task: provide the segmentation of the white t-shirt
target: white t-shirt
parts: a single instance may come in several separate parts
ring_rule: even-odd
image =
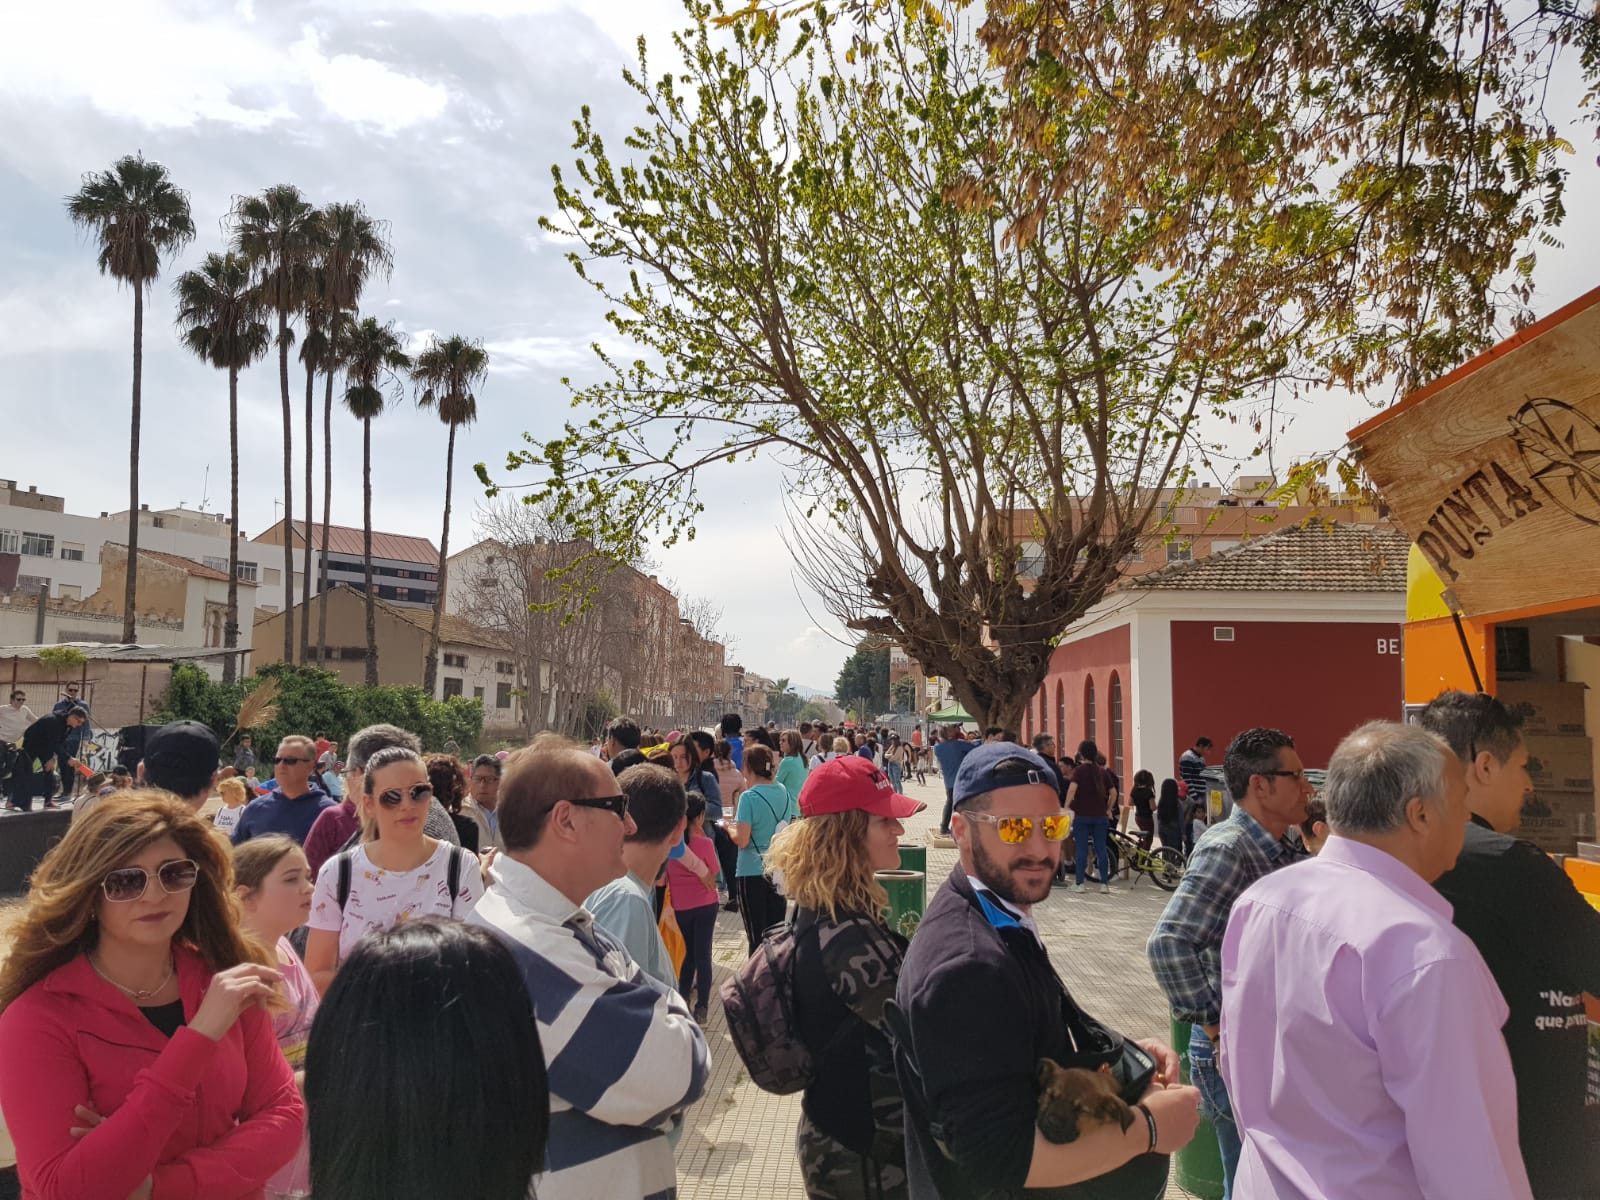
[[[339,957],[342,962],[367,931],[388,928],[402,920],[431,915],[464,919],[485,891],[476,856],[441,841],[430,858],[416,869],[404,872],[385,871],[373,863],[364,844],[351,851],[351,886],[343,913],[337,903],[339,854],[328,859],[318,874],[309,923],[311,929],[339,932]],[[448,895],[449,856],[454,848],[462,855],[456,897]]]
[[[214,824],[216,828],[231,835],[248,804],[235,807],[230,807],[225,804],[214,814]]]

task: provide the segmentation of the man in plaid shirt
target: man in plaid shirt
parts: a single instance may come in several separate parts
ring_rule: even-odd
[[[1221,949],[1229,915],[1236,899],[1254,882],[1294,859],[1293,849],[1284,839],[1288,829],[1304,820],[1311,789],[1292,738],[1279,730],[1258,728],[1239,733],[1227,749],[1223,769],[1236,807],[1228,818],[1207,830],[1190,857],[1185,875],[1149,939],[1146,950],[1156,979],[1168,999],[1174,1020],[1192,1023],[1189,1051],[1192,1081],[1200,1089],[1202,1113],[1215,1127],[1224,1169],[1224,1200],[1229,1199],[1242,1144],[1215,1055],[1221,1006]]]

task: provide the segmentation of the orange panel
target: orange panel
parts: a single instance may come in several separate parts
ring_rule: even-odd
[[[1444,691],[1455,689],[1473,691],[1475,687],[1453,620],[1446,619],[1411,623],[1404,627],[1404,695],[1406,704],[1426,704]],[[1463,618],[1463,624],[1469,645],[1486,689],[1494,690],[1492,626]]]

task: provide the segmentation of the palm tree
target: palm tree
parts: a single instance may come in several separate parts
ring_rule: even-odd
[[[271,335],[249,262],[237,254],[209,253],[200,268],[181,274],[174,287],[179,307],[177,322],[183,344],[204,362],[228,372],[231,489],[230,496],[230,562],[224,644],[230,650],[238,645],[239,450],[238,445],[238,383],[240,371],[263,356],[271,344]],[[236,679],[237,661],[231,654],[223,660],[223,681],[228,684]]]
[[[332,477],[331,451],[334,375],[341,365],[341,340],[347,332],[367,281],[378,272],[388,279],[393,269],[393,248],[388,238],[388,223],[372,219],[359,201],[352,203],[331,203],[321,210],[324,239],[321,264],[324,302],[328,315],[329,354],[324,368],[326,375],[324,403],[324,482],[318,616],[318,646],[327,645],[327,543],[329,533]]]
[[[144,295],[159,274],[162,257],[175,255],[196,236],[187,194],[173,184],[165,167],[136,155],[120,157],[108,171],[86,173],[79,190],[64,200],[71,222],[92,234],[98,243],[98,270],[132,287],[134,295],[129,500],[126,573],[122,639],[127,644],[135,641],[139,515],[139,466],[142,407],[142,344]]]
[[[455,335],[441,341],[436,335],[417,357],[412,373],[413,382],[419,390],[418,405],[434,408],[449,430],[444,515],[431,631],[423,687],[429,698],[434,698],[443,610],[448,582],[447,566],[454,450],[457,429],[476,420],[477,410],[473,389],[485,382],[489,356],[480,343]]]
[[[304,435],[304,542],[306,554],[301,582],[301,619],[299,629],[298,661],[304,665],[309,659],[312,529],[312,514],[314,506],[313,477],[315,457],[314,426],[315,407],[314,398],[315,379],[318,372],[327,369],[331,377],[332,340],[327,330],[328,315],[323,299],[323,266],[318,262],[307,263],[301,294],[305,326],[299,356],[306,369]],[[318,557],[326,562],[325,544]],[[319,656],[323,644],[319,642]]]
[[[346,372],[345,405],[363,425],[363,545],[367,648],[366,683],[370,688],[378,685],[378,655],[375,627],[375,594],[372,563],[371,422],[386,409],[390,391],[400,387],[396,373],[411,368],[411,361],[404,352],[401,336],[396,333],[392,323],[381,324],[374,318],[368,317],[358,322],[352,321],[342,338],[341,356]]]
[[[278,316],[277,342],[284,443],[284,662],[294,661],[293,500],[292,410],[290,401],[288,355],[293,336],[289,328],[289,316],[299,310],[305,284],[306,266],[314,257],[318,239],[317,211],[292,184],[270,186],[261,195],[236,197],[231,214],[234,249],[249,260],[258,273],[265,305]],[[309,542],[307,538],[307,565],[309,570]]]

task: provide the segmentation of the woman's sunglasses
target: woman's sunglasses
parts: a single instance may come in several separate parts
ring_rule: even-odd
[[[429,803],[433,796],[433,786],[427,783],[419,783],[408,790],[396,789],[386,790],[378,794],[377,798],[380,804],[386,808],[397,808],[408,799],[414,803]]]
[[[968,819],[982,821],[996,825],[1001,842],[1010,845],[1024,844],[1032,835],[1036,818],[1013,816],[1000,816],[979,812],[966,812],[961,814]],[[1067,814],[1045,816],[1037,819],[1044,837],[1047,841],[1059,842],[1069,834],[1071,817]]]
[[[100,885],[108,901],[119,903],[139,900],[146,893],[151,873],[141,867],[130,867],[115,870],[107,874]],[[163,863],[154,874],[164,892],[174,894],[191,890],[198,880],[199,868],[193,860],[184,859]]]

